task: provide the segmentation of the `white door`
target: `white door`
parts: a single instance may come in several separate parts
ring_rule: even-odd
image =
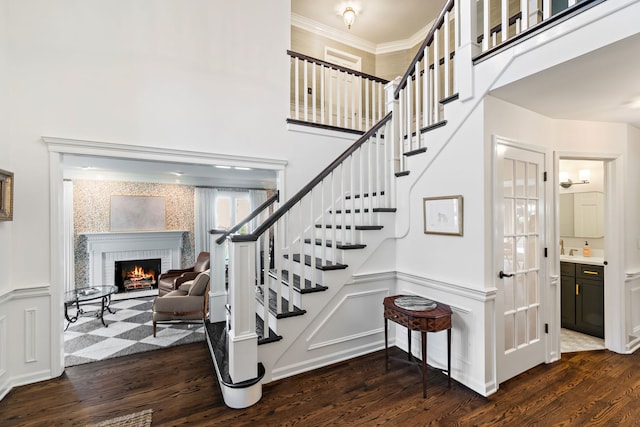
[[[545,159],[544,153],[520,147],[498,140],[496,146],[496,207],[498,211],[496,217],[496,286],[498,290],[496,299],[497,327],[497,378],[499,384],[545,361],[544,331],[542,313],[544,274],[544,189],[543,178]]]
[[[354,129],[360,129],[361,94],[360,83],[361,78],[335,69],[331,69],[326,76],[325,89],[326,93],[324,97],[325,101],[325,110],[327,113],[329,125]],[[361,58],[333,49],[327,47],[325,50],[325,61],[356,71],[361,71]]]

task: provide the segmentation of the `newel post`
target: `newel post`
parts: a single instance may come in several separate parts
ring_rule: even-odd
[[[455,65],[454,63],[455,81],[459,96],[459,100],[464,101],[474,97],[473,72],[473,58],[479,55],[482,51],[481,47],[477,42],[477,4],[476,0],[456,0],[455,38],[457,44],[454,57]]]
[[[395,172],[402,170],[401,162],[404,156],[401,155],[402,151],[402,141],[400,137],[399,118],[399,101],[395,96],[395,92],[399,86],[401,77],[397,77],[385,85],[385,100],[386,114],[392,111],[391,124],[391,130],[392,134],[390,139],[391,143],[386,148],[390,176],[385,178],[389,180],[390,200],[395,201]]]
[[[225,306],[227,301],[226,280],[225,248],[227,244],[226,241],[219,245],[216,240],[222,236],[225,232],[224,230],[210,230],[210,268],[211,266],[210,277],[209,308],[209,319],[211,323],[222,322],[226,320],[226,310]]]
[[[256,333],[256,311],[255,295],[256,273],[255,268],[256,236],[250,235],[234,235],[229,242],[229,292],[230,317],[228,337],[229,353],[229,373],[234,384],[247,380],[254,379],[258,376],[258,337]]]

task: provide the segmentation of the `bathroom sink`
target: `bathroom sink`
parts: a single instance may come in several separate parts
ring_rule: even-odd
[[[599,265],[604,265],[604,258],[600,257],[584,257],[580,255],[572,255],[574,256],[566,255],[560,255],[560,261],[586,264]]]

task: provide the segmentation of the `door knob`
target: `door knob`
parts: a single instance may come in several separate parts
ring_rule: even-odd
[[[502,278],[508,277],[506,278],[512,277],[515,275],[513,274],[507,274],[502,271],[500,271],[499,274],[499,278],[504,279]]]

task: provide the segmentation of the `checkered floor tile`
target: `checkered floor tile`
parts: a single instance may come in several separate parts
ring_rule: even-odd
[[[112,301],[110,307],[114,314],[105,311],[104,317],[105,323],[109,326],[105,327],[95,313],[100,310],[100,305],[85,305],[81,307],[85,313],[79,317],[77,321],[70,324],[64,334],[65,366],[72,366],[106,359],[121,356],[204,340],[204,326],[195,324],[158,325],[157,336],[153,338],[152,315],[151,309],[155,296],[116,301]],[[69,308],[69,315],[75,315],[73,308]]]

